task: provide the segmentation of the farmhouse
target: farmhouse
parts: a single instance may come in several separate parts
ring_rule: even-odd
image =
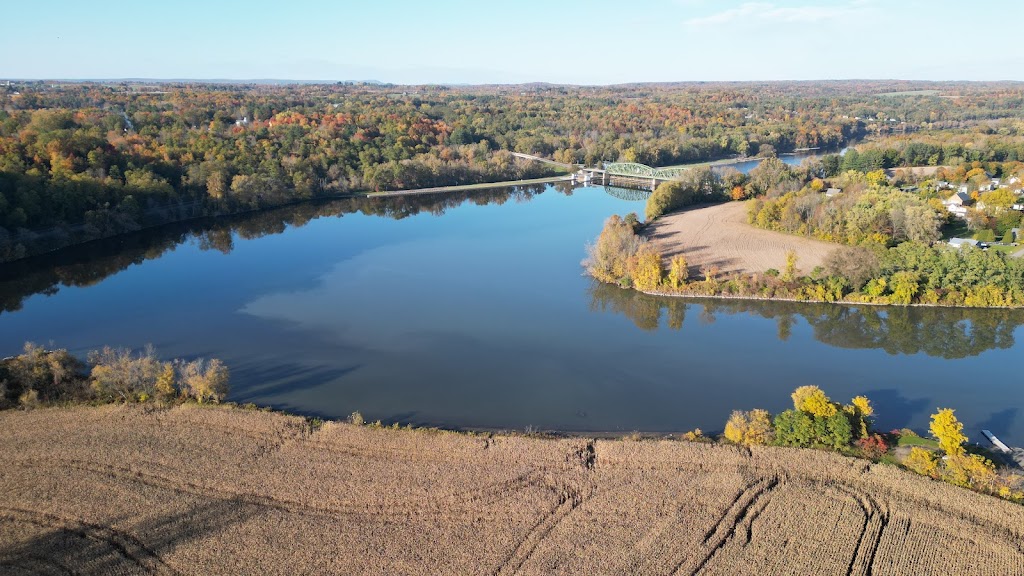
[[[965,191],[959,191],[943,201],[943,204],[950,213],[962,218],[966,216],[967,208],[973,201]]]

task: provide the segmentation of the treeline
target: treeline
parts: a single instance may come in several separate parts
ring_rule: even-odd
[[[911,135],[881,137],[851,149],[841,158],[840,169],[866,172],[881,169],[921,166],[957,166],[975,163],[992,163],[996,164],[1024,162],[1024,124],[1019,120],[998,122],[1000,123],[979,125],[970,130],[957,130],[918,132]],[[994,166],[993,175],[1000,176],[1000,169]]]
[[[834,402],[818,386],[801,386],[792,393],[793,407],[774,416],[762,409],[733,412],[725,426],[723,437],[730,442],[749,446],[766,445],[827,449],[874,460],[899,464],[912,471],[980,492],[995,495],[1012,501],[1024,503],[1024,495],[1015,476],[999,473],[994,463],[983,454],[968,452],[962,423],[957,420],[952,409],[940,409],[931,416],[930,431],[936,442],[922,442],[919,436],[910,429],[881,433],[872,430],[874,409],[869,399],[859,395],[845,405]],[[902,459],[888,454],[893,446],[915,444]]]
[[[535,154],[565,162],[595,165],[603,161],[633,161],[658,166],[810,148],[834,149],[854,139],[978,125],[1004,118],[1019,118],[1020,88],[1009,84],[947,84],[940,87],[956,100],[929,96],[879,97],[880,91],[908,89],[908,83],[837,83],[682,84],[603,87],[562,87],[540,86],[454,88],[347,85],[261,86],[163,84],[158,91],[136,85],[18,83],[0,87],[0,260],[176,220],[250,210],[355,190],[381,190],[514,179],[550,173],[550,166],[514,161],[507,151]]]
[[[63,349],[49,350],[27,342],[23,354],[0,360],[0,409],[19,407],[23,408],[81,403],[112,403],[157,401],[164,403],[191,401],[202,403],[218,403],[227,396],[229,375],[227,367],[217,359],[207,359],[162,361],[158,359],[152,346],[138,352],[107,347],[90,353],[85,362]]]
[[[906,193],[888,185],[888,180],[884,172],[865,173],[848,171],[828,182],[816,177],[798,191],[786,191],[793,186],[774,186],[765,194],[751,202],[748,211],[748,221],[758,227],[813,237],[826,241],[852,245],[872,244],[891,246],[906,241],[930,243],[940,238],[940,228],[947,223],[948,212],[937,198],[927,198],[919,194]],[[826,186],[833,186],[842,192],[826,196]]]

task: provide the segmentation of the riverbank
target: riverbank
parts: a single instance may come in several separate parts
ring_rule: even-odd
[[[8,241],[15,245],[31,240],[37,247],[24,249],[24,256],[6,260],[0,260],[0,265],[27,260],[36,257],[58,253],[64,250],[88,244],[92,242],[115,239],[124,236],[159,229],[163,227],[206,221],[215,222],[222,219],[257,214],[304,204],[359,198],[397,197],[424,194],[482,190],[498,188],[573,181],[573,175],[561,175],[532,179],[507,181],[378,192],[364,190],[330,195],[317,196],[279,203],[253,209],[226,211],[209,214],[196,214],[179,218],[175,218],[112,234],[84,237],[61,243],[52,238],[66,238],[85,229],[83,224],[71,226],[68,230],[60,230],[43,233],[36,231],[28,231],[28,237],[15,236]]]
[[[980,308],[1024,308],[1024,288],[1019,281],[1024,262],[999,253],[976,250],[958,251],[944,245],[908,241],[891,248],[841,245],[753,226],[748,223],[748,202],[724,202],[713,204],[694,205],[663,215],[657,211],[653,220],[645,224],[615,216],[608,220],[584,263],[592,278],[649,294],[669,296],[880,305]],[[950,280],[973,277],[973,281]]]
[[[563,175],[535,179],[473,184],[402,190],[375,192],[369,192],[365,194],[369,198],[438,193],[478,190],[497,188],[574,181],[575,175]]]
[[[691,442],[535,438],[376,428],[223,407],[182,406],[170,409],[125,405],[0,412],[0,456],[7,465],[0,470],[0,566],[31,572],[68,569],[91,572],[158,573],[327,573],[578,574],[761,573],[772,565],[779,573],[998,574],[1024,573],[1024,508],[883,466],[819,451],[761,447],[742,448]]]

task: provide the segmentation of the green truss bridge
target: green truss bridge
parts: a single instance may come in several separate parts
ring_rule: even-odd
[[[630,186],[640,185],[653,190],[660,182],[678,179],[688,169],[684,167],[656,168],[637,163],[614,162],[605,164],[603,169],[582,168],[586,182],[597,180],[606,185],[615,183]]]

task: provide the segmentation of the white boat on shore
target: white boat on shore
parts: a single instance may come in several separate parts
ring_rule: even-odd
[[[1005,444],[996,437],[991,431],[987,430],[982,430],[983,435],[995,446],[1001,451],[1005,453],[1009,453],[1013,451]]]

